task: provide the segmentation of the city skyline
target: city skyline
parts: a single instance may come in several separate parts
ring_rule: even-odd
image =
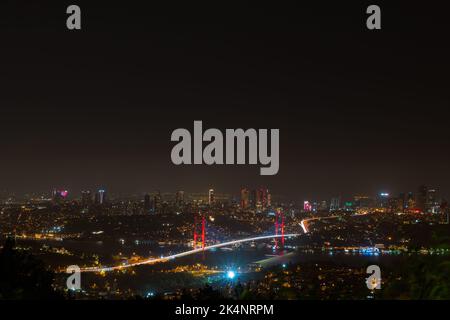
[[[90,186],[99,186],[125,193],[157,189],[201,190],[212,183],[219,189],[229,192],[235,188],[236,178],[244,185],[266,185],[292,198],[298,195],[328,197],[337,192],[374,194],[382,190],[404,190],[420,184],[439,185],[443,194],[450,195],[450,152],[448,124],[449,114],[447,89],[450,49],[439,28],[440,20],[427,15],[427,9],[410,5],[400,10],[387,4],[383,21],[387,28],[371,34],[364,25],[365,7],[346,4],[303,7],[299,10],[264,10],[260,18],[248,19],[249,12],[242,11],[230,22],[225,13],[209,16],[197,15],[187,18],[183,9],[166,16],[164,7],[155,6],[148,17],[148,10],[131,9],[116,23],[123,7],[110,4],[107,11],[100,5],[86,4],[82,10],[89,12],[79,33],[68,33],[64,21],[65,8],[43,4],[38,7],[31,5],[6,5],[1,34],[4,41],[2,76],[0,144],[2,151],[2,169],[0,173],[0,188],[20,193],[63,187],[73,190],[81,190]],[[170,153],[175,143],[170,141],[170,135],[176,128],[190,128],[194,120],[201,120],[207,128],[280,128],[280,163],[278,175],[262,178],[257,167],[244,165],[224,166],[177,166],[171,163]],[[26,22],[8,17],[28,14]],[[399,13],[402,19],[393,19]]]
[[[367,194],[359,193],[351,195],[345,195],[337,193],[327,199],[314,196],[307,198],[291,199],[280,194],[273,194],[271,190],[265,186],[251,187],[244,186],[236,193],[221,193],[212,187],[205,192],[194,192],[183,190],[167,192],[159,190],[142,192],[138,194],[117,194],[111,193],[103,188],[91,190],[86,188],[77,194],[65,189],[59,189],[55,188],[50,192],[26,194],[22,196],[0,192],[0,198],[5,204],[23,200],[46,201],[51,200],[56,203],[77,200],[86,209],[92,205],[103,205],[111,201],[121,201],[125,199],[142,202],[144,203],[144,211],[155,213],[157,208],[164,202],[173,202],[180,207],[186,203],[200,201],[203,205],[207,205],[212,208],[219,204],[236,203],[244,210],[251,208],[261,210],[268,208],[276,209],[277,206],[284,204],[295,204],[303,207],[305,212],[314,212],[327,210],[331,212],[343,209],[352,209],[364,207],[376,207],[404,212],[405,210],[412,213],[437,213],[448,208],[448,199],[434,186],[420,185],[414,190],[403,190],[397,193],[388,192],[384,190],[375,194]]]

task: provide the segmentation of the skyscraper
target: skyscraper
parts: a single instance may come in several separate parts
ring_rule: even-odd
[[[368,196],[364,195],[355,195],[353,199],[354,200],[354,204],[356,208],[368,208],[372,206],[373,204],[373,199]]]
[[[184,203],[184,191],[180,191],[182,190],[178,191],[177,190],[175,198],[175,202],[178,207],[182,206]]]
[[[215,202],[214,189],[209,189],[208,196],[208,203],[210,206],[214,204]]]
[[[257,201],[257,190],[253,189],[249,194],[249,205],[254,209],[256,209]]]
[[[98,190],[96,194],[96,198],[95,200],[96,204],[103,205],[106,201],[106,194],[105,190],[101,189],[99,190]]]
[[[81,193],[81,204],[83,208],[88,208],[92,203],[92,195],[90,190],[83,190]]]
[[[310,202],[308,201],[304,201],[303,206],[303,210],[306,212],[311,212],[312,210],[312,206]]]
[[[336,211],[338,211],[340,208],[340,197],[335,197],[331,199],[330,206],[330,210],[331,212]]]
[[[59,203],[65,200],[68,195],[68,191],[66,190],[58,190],[54,189],[52,193],[53,200],[55,203]]]
[[[328,204],[326,200],[322,200],[319,205],[319,206],[318,210],[321,211],[326,211],[328,208]]]
[[[148,193],[144,195],[144,211],[145,213],[149,213],[151,209],[151,200],[150,193],[149,195]]]
[[[257,190],[256,195],[256,208],[260,210],[264,210],[265,209],[269,206],[271,205],[270,202],[269,190],[267,188],[261,187]]]
[[[407,207],[407,198],[405,194],[406,193],[400,193],[398,199],[397,209],[402,211],[400,212],[403,212]]]
[[[410,211],[415,209],[416,207],[415,197],[413,193],[414,192],[409,192],[406,198],[406,209]]]
[[[160,212],[162,204],[162,197],[160,191],[157,191],[154,196],[153,203],[153,209],[152,207],[154,213]]]
[[[424,185],[420,185],[418,189],[418,193],[416,195],[416,208],[421,212],[426,212],[427,195],[428,191],[428,187]]]
[[[242,188],[241,191],[240,201],[240,205],[242,209],[247,209],[249,206],[249,190],[246,188]]]
[[[432,188],[428,188],[427,191],[427,193],[425,207],[427,213],[431,213],[435,214],[439,213],[440,209],[440,203],[438,202],[437,195],[437,190]]]

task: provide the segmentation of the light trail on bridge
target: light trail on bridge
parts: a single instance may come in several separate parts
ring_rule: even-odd
[[[310,221],[319,220],[333,219],[340,218],[340,216],[334,215],[330,216],[322,217],[314,217],[303,219],[299,224],[303,230],[304,234],[309,233],[308,224]],[[351,215],[351,217],[355,217],[364,216],[369,214],[371,213],[359,213]]]
[[[109,267],[91,267],[83,268],[79,271],[84,272],[106,272],[128,268],[141,265],[159,263],[194,254],[207,250],[241,243],[261,240],[273,238],[278,238],[284,235],[269,235],[267,236],[261,236],[230,241],[222,243],[212,245],[183,252],[159,258],[150,258],[142,261],[131,263],[126,263],[121,265]],[[298,236],[301,234],[285,234],[284,237],[289,238]]]
[[[319,220],[332,219],[340,217],[338,216],[328,216],[326,217],[317,217],[307,218],[302,220],[299,225],[300,225],[303,230],[303,231],[305,234],[309,232],[308,228],[308,224],[310,221]]]

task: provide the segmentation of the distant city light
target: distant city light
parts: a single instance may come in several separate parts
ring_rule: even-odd
[[[236,275],[235,272],[230,270],[230,271],[227,272],[227,278],[230,279],[234,279]]]
[[[310,202],[308,201],[304,201],[304,211],[309,212],[313,211],[312,210],[312,206]]]
[[[389,197],[389,193],[380,193],[380,196],[385,197]]]

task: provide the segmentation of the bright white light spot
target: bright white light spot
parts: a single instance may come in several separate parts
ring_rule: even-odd
[[[234,278],[236,274],[235,273],[234,271],[228,271],[227,274],[227,278],[232,279]]]

